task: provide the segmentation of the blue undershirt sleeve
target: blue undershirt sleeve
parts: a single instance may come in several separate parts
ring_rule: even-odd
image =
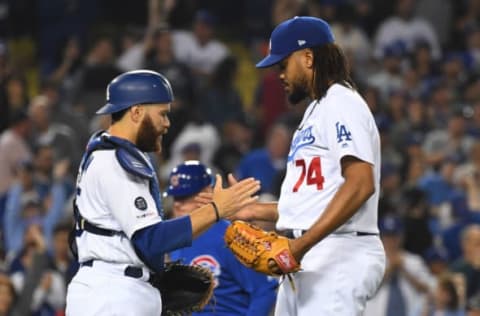
[[[191,246],[192,242],[192,226],[190,216],[184,216],[178,218],[160,222],[143,228],[135,232],[134,233],[131,239],[137,254],[144,263],[152,269],[158,272],[163,269],[164,261],[164,255],[169,252],[176,249]]]

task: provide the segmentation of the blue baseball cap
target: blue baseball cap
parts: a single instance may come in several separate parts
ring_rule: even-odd
[[[281,23],[272,32],[270,40],[270,52],[266,57],[256,64],[256,68],[262,68],[269,67],[278,63],[292,53],[305,48],[309,48],[325,44],[334,42],[334,37],[332,32],[328,23],[319,18],[304,16],[297,16]]]
[[[196,194],[208,186],[213,186],[214,180],[210,169],[198,161],[194,160],[189,160],[175,167],[172,171],[169,177],[169,185],[164,195],[167,196],[178,197],[178,198],[190,196]]]

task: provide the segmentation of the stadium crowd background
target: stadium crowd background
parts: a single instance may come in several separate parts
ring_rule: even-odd
[[[253,65],[268,51],[268,37],[275,24],[296,15],[314,15],[331,23],[337,42],[348,56],[354,79],[375,116],[382,137],[382,170],[380,212],[380,227],[388,258],[387,276],[380,292],[394,293],[406,308],[404,315],[434,315],[434,311],[449,310],[454,315],[480,315],[480,303],[480,0],[252,0],[232,1],[210,0],[115,0],[0,0],[0,228],[1,234],[0,315],[63,315],[66,285],[77,267],[68,250],[67,237],[71,224],[75,174],[84,147],[91,132],[108,126],[108,117],[96,117],[93,112],[104,104],[106,84],[120,72],[141,68],[159,71],[171,81],[176,98],[170,115],[172,126],[163,142],[163,152],[155,157],[163,187],[172,167],[184,160],[197,159],[224,175],[233,171],[239,178],[254,176],[262,181],[262,199],[269,200],[278,197],[291,135],[299,122],[305,103],[292,108],[287,102],[275,69],[256,70]],[[367,315],[382,316],[381,301],[378,297]]]

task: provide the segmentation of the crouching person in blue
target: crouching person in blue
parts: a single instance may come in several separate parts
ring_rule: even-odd
[[[221,220],[198,238],[192,242],[192,246],[175,250],[170,253],[171,261],[180,260],[186,264],[199,265],[209,268],[213,272],[216,284],[214,291],[214,296],[204,310],[191,315],[242,316],[265,316],[269,314],[273,307],[276,297],[277,280],[249,269],[242,265],[225,245],[223,237],[229,222],[225,220]],[[194,197],[201,192],[211,192],[213,188],[213,180],[210,170],[197,161],[187,161],[174,168],[170,175],[169,184],[166,194],[174,199],[173,204],[172,215],[177,218],[187,215],[199,207]]]

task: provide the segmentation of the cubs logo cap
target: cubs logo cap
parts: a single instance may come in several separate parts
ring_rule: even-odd
[[[295,51],[334,42],[334,36],[328,23],[319,18],[303,16],[297,16],[281,23],[272,32],[270,40],[270,49],[269,54],[262,60],[256,64],[256,68],[262,68],[269,67],[276,64]]]

